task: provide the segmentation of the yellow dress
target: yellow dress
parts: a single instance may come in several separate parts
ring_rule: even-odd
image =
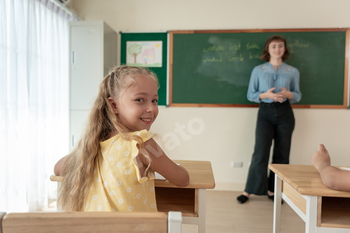
[[[128,212],[133,211],[140,212],[144,211],[151,212],[156,212],[157,210],[155,195],[154,178],[154,174],[151,170],[146,177],[142,177],[135,158],[139,154],[138,144],[135,140],[129,141],[123,139],[118,135],[100,143],[103,157],[104,158],[100,158],[94,171],[95,177],[84,204],[84,211],[115,211]],[[143,130],[131,133],[132,134],[140,136],[144,142],[153,137],[147,130]]]

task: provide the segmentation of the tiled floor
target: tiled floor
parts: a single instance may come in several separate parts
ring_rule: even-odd
[[[206,233],[272,233],[273,229],[273,202],[265,196],[251,196],[248,202],[241,204],[236,201],[236,197],[241,194],[240,192],[224,191],[207,191],[207,200]],[[300,233],[305,232],[305,223],[286,203],[282,205],[282,214],[281,229],[282,233]],[[193,225],[187,225],[183,224],[183,233],[193,233],[197,232],[197,226]]]

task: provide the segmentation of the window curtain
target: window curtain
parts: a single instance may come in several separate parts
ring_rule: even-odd
[[[68,20],[75,20],[58,9],[56,5],[49,1],[37,0],[0,0],[0,152],[0,211],[13,212],[37,211],[38,209],[47,207],[49,200],[56,198],[56,184],[48,179],[53,173],[54,165],[60,158],[68,153],[69,118],[68,71]]]

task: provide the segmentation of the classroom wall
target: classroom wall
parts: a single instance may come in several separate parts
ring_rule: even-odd
[[[69,5],[83,20],[103,20],[116,31],[140,31],[138,32],[196,29],[256,29],[279,28],[325,28],[350,27],[350,0],[295,0],[291,1],[271,0],[178,0],[174,1],[160,0],[105,0],[101,1],[89,0],[72,0]],[[162,107],[157,120],[151,130],[157,134],[156,138],[171,159],[204,160],[212,161],[217,190],[242,190],[246,180],[249,164],[253,150],[257,108],[186,108],[174,107],[168,108]],[[294,109],[296,121],[296,127],[293,135],[290,162],[292,164],[311,164],[311,157],[318,148],[318,143],[325,143],[332,157],[332,164],[337,165],[350,165],[350,110],[318,109]],[[243,161],[243,168],[231,168],[231,161]]]

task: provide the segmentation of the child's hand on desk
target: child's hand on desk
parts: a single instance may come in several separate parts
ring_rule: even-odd
[[[155,172],[155,179],[158,180],[166,180],[165,177],[164,177],[160,174],[157,172]]]
[[[165,178],[165,179],[179,187],[184,187],[188,186],[189,182],[189,175],[186,169],[178,165],[168,158],[164,152],[154,140],[155,139],[151,139],[145,142],[145,152],[139,153],[138,157],[142,163],[146,166],[150,165],[153,171],[157,172]],[[150,161],[142,153],[148,154]]]
[[[312,162],[317,170],[319,171],[325,168],[326,167],[331,166],[331,160],[328,152],[323,144],[320,144],[319,146],[319,150],[315,153],[312,159]]]
[[[323,144],[319,144],[319,150],[315,153],[312,159],[313,164],[320,174],[321,179],[324,185],[332,189],[344,191],[350,191],[350,172],[348,171],[343,171],[339,169],[336,167],[331,166],[331,160],[329,155],[328,152]]]

